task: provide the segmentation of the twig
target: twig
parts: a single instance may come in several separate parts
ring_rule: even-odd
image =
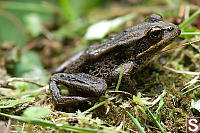
[[[196,43],[200,43],[200,40],[196,40],[194,41],[185,43],[178,46],[175,46],[175,47],[162,50],[161,53],[166,52],[172,50],[176,48],[183,47],[189,45],[195,44]]]
[[[174,72],[184,74],[192,75],[196,75],[197,76],[186,84],[185,85],[187,86],[180,90],[183,91],[187,88],[193,85],[199,81],[198,79],[200,75],[200,72],[195,72],[185,71],[181,71],[166,67],[165,68],[167,69]],[[187,91],[182,94],[184,95],[197,88],[195,87],[196,88]],[[199,87],[198,85],[197,89]]]
[[[21,82],[26,82],[34,84],[40,87],[46,86],[44,85],[46,84],[42,84],[35,81],[40,80],[38,78],[36,79],[22,78],[10,78],[10,79],[3,81],[5,80],[0,80],[0,86],[7,88],[15,89],[15,86],[11,85],[10,84],[10,83],[18,81]]]
[[[188,88],[198,82],[199,80],[198,81],[199,76],[196,76],[196,77],[192,79],[192,80],[185,84],[186,88],[185,86],[183,89],[180,90],[183,91],[187,88]]]
[[[121,94],[127,96],[131,98],[133,97],[133,94],[127,93],[129,92],[121,91],[107,91],[107,94]]]
[[[150,104],[153,104],[149,107],[152,107],[157,103],[160,101],[161,97],[164,97],[166,95],[166,91],[164,90],[163,89],[163,93]]]
[[[166,67],[165,66],[166,69],[176,73],[185,74],[191,75],[195,75],[199,76],[200,74],[200,72],[196,72],[184,71],[176,70],[172,68]]]
[[[42,32],[45,37],[50,40],[55,40],[53,34],[47,30],[44,26],[41,26]]]

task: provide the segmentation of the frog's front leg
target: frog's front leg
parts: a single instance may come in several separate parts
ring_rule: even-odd
[[[94,98],[99,97],[105,93],[107,86],[106,82],[102,79],[97,77],[92,76],[88,74],[83,73],[75,74],[58,73],[51,76],[50,83],[50,89],[53,97],[56,102],[62,104],[72,103],[76,102],[80,102],[88,100],[90,98]],[[70,90],[75,91],[77,92],[78,96],[62,96],[60,89],[57,84],[61,84],[65,86]]]
[[[136,93],[133,82],[131,79],[131,73],[135,66],[136,65],[132,62],[128,62],[130,63],[124,63],[120,65],[115,69],[114,69],[112,73],[114,78],[116,79],[116,78],[118,79],[119,77],[121,68],[123,69],[123,73],[121,82],[120,87],[121,90],[126,91],[130,93],[134,94]]]

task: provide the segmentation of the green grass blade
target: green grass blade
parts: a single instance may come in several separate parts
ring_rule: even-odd
[[[100,133],[101,131],[96,129],[84,128],[72,126],[68,126],[58,125],[49,121],[38,119],[31,119],[24,117],[12,115],[7,114],[3,113],[0,113],[1,116],[9,117],[8,118],[17,120],[23,122],[31,124],[34,124],[46,127],[51,127],[56,129],[60,129],[62,130],[76,132],[83,133],[87,132],[88,133],[95,133],[99,132]]]
[[[112,100],[116,98],[114,97],[107,99],[105,101],[98,103],[100,104],[95,105],[92,107],[83,112],[84,113],[90,112],[95,109],[105,104],[106,103],[107,103]]]
[[[193,15],[189,17],[190,18],[186,20],[180,24],[179,25],[180,28],[182,29],[189,24],[194,20],[200,15],[200,9],[196,11]]]
[[[156,117],[152,114],[150,110],[146,107],[147,111],[153,120],[154,122],[161,131],[162,133],[166,133],[164,129],[161,125],[159,121],[157,121]]]
[[[157,108],[155,112],[158,113],[160,111],[164,104],[163,97],[162,95],[161,97],[158,108]]]
[[[32,97],[28,97],[24,99],[10,100],[6,100],[5,102],[5,100],[0,102],[0,109],[3,108],[9,108],[14,107],[14,106],[19,104],[24,103],[30,102],[33,98]]]
[[[33,3],[28,2],[30,3],[23,2],[7,1],[1,1],[0,3],[0,7],[4,9],[8,9],[22,11],[31,11],[35,12],[48,13],[52,13],[52,11],[48,7],[43,5],[39,3],[38,4],[36,3],[31,2]]]
[[[197,86],[187,91],[182,94],[183,96],[186,95],[186,94],[191,92],[195,90],[200,87],[200,85],[197,85]]]
[[[200,32],[182,32],[181,35],[200,35]]]
[[[140,133],[145,133],[144,129],[140,124],[137,119],[132,116],[127,110],[126,112],[133,122],[137,128],[139,132]]]
[[[23,96],[25,94],[17,94],[19,95],[7,96],[1,96],[0,99],[13,98],[15,98]]]
[[[1,96],[0,99],[14,98],[18,98],[23,96],[27,96],[27,95],[35,97],[36,96],[43,93],[45,91],[43,90],[36,92],[26,92],[24,93],[11,96]]]
[[[119,88],[121,81],[123,73],[123,68],[121,66],[120,71],[118,82],[116,87],[116,91],[120,90],[119,89]]]
[[[69,1],[67,0],[58,0],[58,2],[62,8],[63,10],[63,12],[66,18],[66,20],[73,21],[75,21],[78,17],[76,13],[72,11],[74,10],[72,8],[74,7],[71,7]]]

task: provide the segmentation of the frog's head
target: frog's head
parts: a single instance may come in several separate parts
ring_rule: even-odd
[[[138,58],[148,60],[147,58],[150,58],[166,46],[172,42],[175,38],[179,36],[181,32],[178,26],[174,24],[170,23],[167,23],[163,21],[161,16],[156,14],[153,14],[149,16],[144,23],[138,25],[130,29],[129,30],[129,34],[130,34],[135,38],[136,42],[134,46],[134,54],[136,58]]]
[[[177,25],[170,23],[163,22],[163,20],[161,16],[156,14],[151,14],[147,19],[144,23],[150,26],[145,28],[147,28],[145,32],[145,36],[150,39],[148,40],[153,43],[152,46],[155,45],[162,48],[169,44],[170,43],[177,37],[180,35],[181,31]]]

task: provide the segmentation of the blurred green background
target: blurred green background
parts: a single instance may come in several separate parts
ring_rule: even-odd
[[[12,55],[15,59],[18,59],[14,56],[20,55],[16,64],[7,65],[11,71],[8,72],[13,76],[24,77],[40,77],[43,81],[47,81],[48,77],[63,61],[76,52],[81,50],[91,44],[90,40],[104,40],[106,35],[111,32],[119,31],[140,22],[144,20],[144,17],[152,13],[159,13],[166,19],[171,18],[171,22],[178,24],[183,20],[179,18],[181,9],[184,5],[191,4],[190,9],[195,11],[197,9],[200,2],[193,0],[161,0],[163,1],[155,0],[103,0],[105,1],[99,0],[0,0],[0,46],[9,42],[14,42],[19,51],[20,54]],[[93,31],[89,34],[86,29],[93,24],[98,23],[99,22],[106,22],[107,26],[112,22],[111,26],[98,36],[99,31]],[[195,31],[197,28],[189,29],[187,31]],[[12,52],[8,56],[14,53]],[[7,61],[5,64],[9,64]]]
[[[117,15],[124,15],[125,10],[131,10],[136,13],[142,10],[148,14],[150,11],[157,12],[160,10],[160,13],[165,12],[165,16],[171,14],[175,12],[178,13],[179,8],[184,1],[182,0],[165,0],[161,1],[155,0],[112,0],[103,0],[105,1],[97,0],[0,0],[0,44],[7,42],[12,41],[16,42],[17,46],[20,48],[24,47],[30,40],[42,34],[42,26],[46,26],[55,24],[58,27],[54,28],[52,32],[55,38],[58,39],[65,37],[73,38],[84,34],[86,27],[91,24],[88,18],[93,18],[93,20],[101,18],[109,18],[110,14],[115,12],[112,17],[114,17]],[[107,10],[113,7],[113,11],[110,9],[111,12],[96,12],[89,16],[87,15],[95,8],[101,8]],[[161,12],[159,6],[164,7]],[[119,5],[124,8],[117,9]],[[138,9],[139,5],[143,5],[144,6]],[[153,8],[153,6],[157,6],[159,8]],[[190,2],[189,0],[184,2]]]

